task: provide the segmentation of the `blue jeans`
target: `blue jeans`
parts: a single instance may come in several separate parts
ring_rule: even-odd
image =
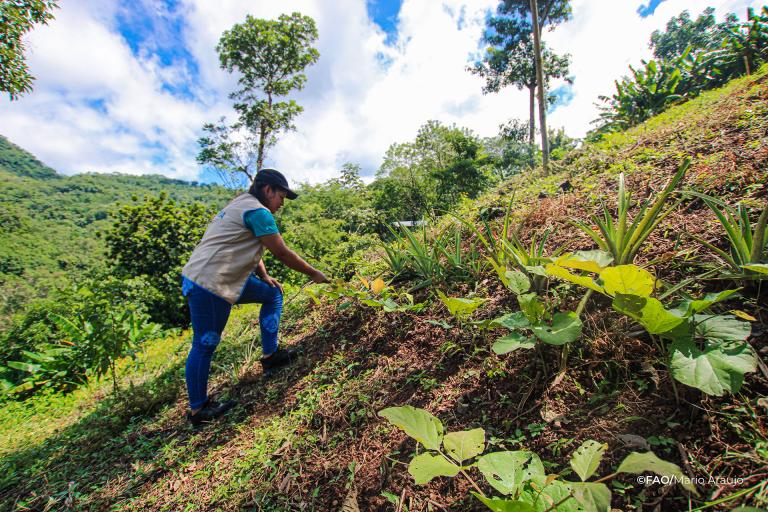
[[[182,292],[187,298],[190,310],[193,333],[192,346],[186,362],[186,379],[190,408],[195,409],[203,406],[207,400],[207,387],[212,356],[221,339],[221,335],[227,322],[232,305],[223,299],[190,281],[186,281]],[[283,303],[283,298],[279,288],[270,286],[251,274],[237,303],[262,303],[259,317],[263,355],[270,355],[277,350],[278,343],[277,338]]]

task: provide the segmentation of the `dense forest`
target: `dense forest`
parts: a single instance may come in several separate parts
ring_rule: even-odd
[[[553,54],[539,37],[572,17],[569,1],[556,1],[532,18],[528,2],[511,1],[487,19],[486,53],[466,71],[484,77],[488,95],[510,85],[530,90],[531,118],[508,120],[493,137],[481,137],[466,128],[426,119],[413,140],[392,141],[375,175],[366,181],[353,161],[324,183],[302,185],[275,218],[285,243],[334,280],[308,287],[306,278],[266,254],[265,265],[286,287],[281,342],[301,350],[298,364],[268,380],[261,378],[258,306],[236,306],[214,361],[212,380],[215,395],[238,400],[232,413],[200,430],[185,423],[184,363],[192,336],[179,273],[214,215],[246,186],[269,148],[265,140],[241,153],[235,130],[264,135],[265,104],[252,97],[258,80],[242,79],[234,107],[243,117],[233,124],[205,125],[198,162],[219,172],[221,184],[193,183],[152,176],[89,173],[63,176],[0,135],[0,420],[0,504],[9,510],[490,510],[494,511],[759,510],[768,506],[768,306],[768,8],[716,22],[713,9],[677,15],[648,41],[654,56],[615,81],[615,93],[600,97],[601,112],[586,140],[574,140],[534,113],[547,113],[549,81],[567,77],[570,56]],[[227,47],[238,43],[248,24],[306,30],[312,41],[312,20],[295,14],[275,22],[251,19],[225,33],[217,50],[228,72],[246,66]],[[276,137],[301,111],[285,103],[285,126],[270,125]],[[319,58],[307,50],[304,67]]]

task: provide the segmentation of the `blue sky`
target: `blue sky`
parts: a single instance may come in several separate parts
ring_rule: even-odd
[[[292,181],[318,182],[335,176],[346,161],[362,165],[364,176],[374,175],[389,144],[412,140],[421,125],[432,119],[469,128],[482,137],[496,135],[499,125],[512,118],[528,119],[528,93],[510,87],[497,94],[482,95],[482,80],[465,69],[483,49],[480,40],[488,14],[496,8],[498,0],[247,0],[66,0],[49,25],[36,28],[28,38],[28,63],[36,79],[34,92],[14,102],[0,98],[0,133],[63,173],[92,172],[155,173],[188,180],[199,179],[203,171],[195,160],[203,125],[225,116],[230,121],[235,117],[228,96],[236,87],[236,78],[219,68],[215,47],[222,32],[249,15],[271,19],[296,10],[314,18],[318,25],[320,61],[307,70],[307,87],[291,96],[305,109],[296,120],[296,131],[281,135],[279,143],[268,153],[267,164],[285,171]],[[647,43],[652,30],[663,28],[669,18],[688,8],[695,15],[705,7],[701,0],[572,0],[574,19],[543,36],[558,53],[571,53],[573,85],[553,83],[553,93],[559,98],[547,123],[579,138],[584,135],[597,115],[596,97],[612,92],[613,82],[650,54]],[[757,0],[710,0],[719,17],[763,5]]]

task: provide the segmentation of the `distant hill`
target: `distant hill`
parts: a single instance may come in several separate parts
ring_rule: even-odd
[[[179,202],[200,202],[222,207],[232,195],[231,191],[215,185],[203,185],[172,179],[157,175],[137,176],[114,174],[83,174],[64,176],[42,163],[33,155],[0,136],[0,319],[20,310],[29,299],[46,294],[52,287],[66,285],[73,277],[104,264],[105,246],[97,233],[106,229],[111,221],[109,215],[123,204],[162,192]]]
[[[55,170],[45,165],[32,155],[21,148],[12,143],[6,138],[0,135],[0,169],[21,176],[25,176],[40,179],[56,179],[61,177]]]

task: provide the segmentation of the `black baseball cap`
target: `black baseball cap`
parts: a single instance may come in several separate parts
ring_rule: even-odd
[[[254,182],[256,184],[265,184],[275,186],[283,190],[287,193],[286,197],[292,200],[297,198],[298,194],[289,188],[289,184],[283,174],[276,170],[271,168],[264,168],[257,172]]]

